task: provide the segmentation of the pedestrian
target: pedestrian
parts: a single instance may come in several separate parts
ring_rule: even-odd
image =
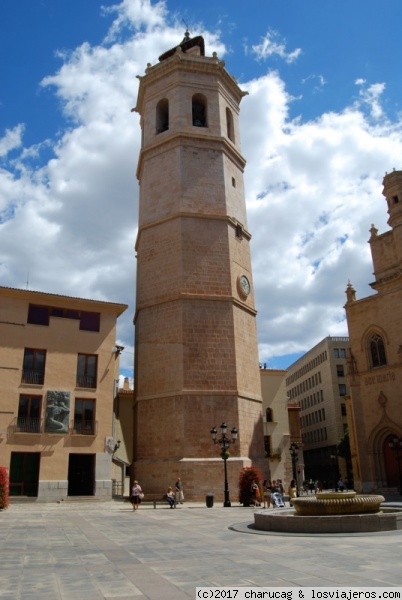
[[[180,477],[176,480],[175,487],[175,492],[176,504],[183,504],[184,500],[184,498],[183,485]]]
[[[337,486],[340,492],[343,492],[345,489],[345,484],[341,477],[338,481]]]
[[[280,493],[280,488],[277,480],[273,480],[272,483],[272,493]]]
[[[262,485],[263,493],[264,508],[270,508],[271,503],[272,491],[272,484],[270,480],[264,480]]]
[[[132,489],[130,500],[131,503],[134,511],[138,510],[140,503],[141,505],[141,501],[144,497],[144,493],[143,495],[142,489],[137,480],[135,480]]]
[[[167,490],[166,498],[169,504],[171,509],[174,509],[176,506],[175,494],[173,491],[172,487],[168,487],[168,492]]]
[[[258,484],[256,480],[254,480],[251,486],[251,490],[252,502],[253,502],[255,506],[260,506],[260,492]]]
[[[308,483],[308,486],[311,494],[315,493],[314,492],[315,487],[314,482],[311,478]]]
[[[297,485],[295,480],[293,479],[292,479],[289,485],[288,491],[289,501],[290,506],[293,506],[292,500],[297,497]]]

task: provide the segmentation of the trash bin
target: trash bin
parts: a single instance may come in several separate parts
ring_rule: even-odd
[[[206,495],[206,507],[211,508],[213,507],[214,501],[214,495],[210,493]]]

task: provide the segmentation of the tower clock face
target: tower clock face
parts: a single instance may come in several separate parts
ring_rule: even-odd
[[[241,275],[238,279],[238,290],[240,294],[243,298],[247,298],[250,292],[251,288],[250,283],[248,279],[245,275]]]

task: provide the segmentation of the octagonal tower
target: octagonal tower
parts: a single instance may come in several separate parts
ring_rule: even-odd
[[[210,429],[224,422],[239,429],[238,442],[231,447],[227,467],[232,496],[237,499],[237,483],[240,469],[253,463],[261,467],[265,465],[261,409],[261,392],[250,254],[250,234],[247,229],[243,179],[245,161],[240,152],[239,131],[239,105],[244,94],[216,55],[205,57],[203,37],[190,38],[187,33],[181,44],[162,55],[155,66],[149,65],[140,80],[136,111],[141,115],[142,143],[137,172],[140,185],[139,224],[137,242],[137,279],[135,325],[135,476],[147,492],[162,492],[180,476],[188,499],[201,499],[210,491],[223,498],[223,466],[218,447],[211,442]]]

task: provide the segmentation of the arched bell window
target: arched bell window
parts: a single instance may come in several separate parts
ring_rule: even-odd
[[[195,94],[192,98],[192,122],[193,126],[200,127],[207,127],[207,101],[205,96],[201,94]]]
[[[169,101],[165,98],[159,101],[156,107],[156,134],[161,133],[169,129]]]
[[[369,354],[372,368],[386,365],[387,363],[385,348],[384,342],[382,338],[379,334],[375,333],[370,337],[369,344]]]
[[[226,115],[227,133],[227,137],[233,142],[235,142],[234,129],[233,117],[232,113],[229,108],[226,108]]]

